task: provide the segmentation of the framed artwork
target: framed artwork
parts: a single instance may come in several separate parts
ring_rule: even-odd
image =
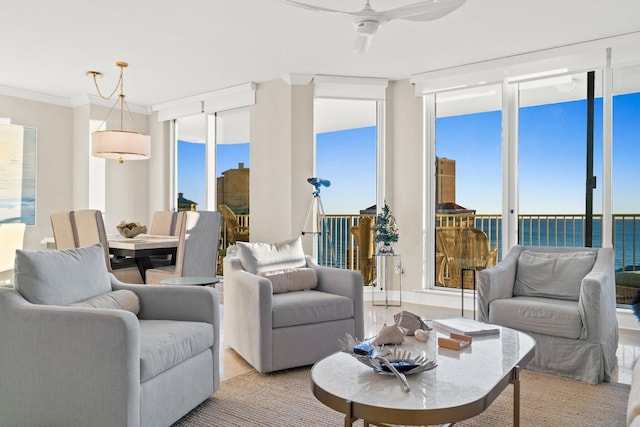
[[[28,225],[35,225],[36,201],[36,154],[37,132],[35,128],[6,124],[0,124],[0,223],[22,222]]]

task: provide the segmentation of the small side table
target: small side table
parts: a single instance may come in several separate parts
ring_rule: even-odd
[[[175,285],[198,286],[206,286],[211,285],[213,286],[219,282],[221,282],[219,278],[211,276],[186,276],[182,277],[174,277],[161,280],[158,284],[165,285]]]
[[[397,255],[376,255],[378,283],[372,287],[372,305],[376,306],[395,307],[400,307],[402,302],[401,285],[401,256],[396,254]],[[377,286],[380,286],[380,291],[384,291],[384,304],[376,304],[375,294]],[[398,304],[389,304],[389,291],[396,291],[397,289],[399,296],[399,300]]]

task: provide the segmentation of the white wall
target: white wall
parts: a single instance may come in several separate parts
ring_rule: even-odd
[[[72,204],[72,186],[73,180],[72,165],[73,161],[72,152],[73,133],[72,128],[72,108],[49,103],[32,101],[8,96],[0,95],[0,116],[9,117],[14,124],[37,128],[36,226],[28,226],[25,233],[24,248],[33,250],[42,249],[40,241],[43,237],[52,235],[49,214],[51,210],[62,209],[68,209]]]

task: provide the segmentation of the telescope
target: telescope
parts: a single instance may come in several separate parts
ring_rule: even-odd
[[[329,187],[331,184],[329,180],[324,180],[317,177],[311,177],[313,178],[308,178],[307,181],[309,183],[315,187],[314,196],[318,196],[320,192],[320,187],[322,186]]]

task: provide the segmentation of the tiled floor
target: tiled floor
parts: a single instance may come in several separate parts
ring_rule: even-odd
[[[402,307],[371,306],[371,302],[365,302],[365,336],[373,336],[381,329],[384,323],[392,323],[394,314],[402,310],[408,310],[427,320],[438,318],[456,317],[460,315],[459,310],[412,304],[403,302]],[[613,382],[626,384],[630,384],[631,378],[631,371],[634,363],[640,356],[640,331],[620,330],[620,338],[617,352],[618,360],[618,366],[613,375]],[[247,363],[234,351],[224,344],[224,337],[222,337],[222,364],[221,368],[223,381],[246,372],[254,368]]]

